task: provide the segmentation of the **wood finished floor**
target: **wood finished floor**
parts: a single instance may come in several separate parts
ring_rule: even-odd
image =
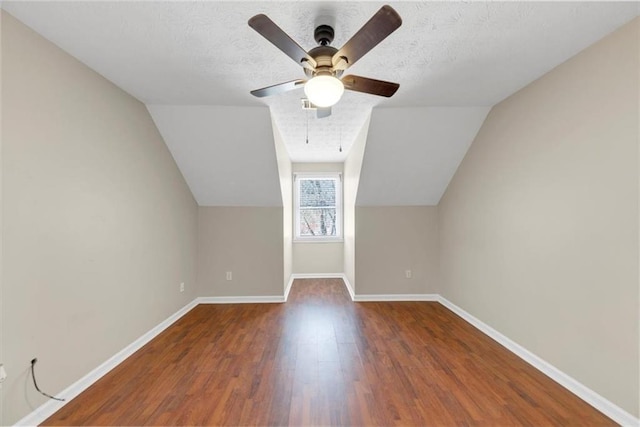
[[[472,425],[504,426],[511,425],[573,425],[577,426],[616,425],[612,421],[527,364],[438,303],[420,302],[353,303],[340,279],[296,280],[286,304],[199,305],[156,338],[48,419],[46,425],[395,425],[443,426]]]

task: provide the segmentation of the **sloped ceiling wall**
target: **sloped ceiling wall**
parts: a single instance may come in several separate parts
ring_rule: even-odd
[[[388,108],[373,109],[370,124],[366,149],[363,162],[356,204],[358,206],[404,206],[437,205],[454,173],[479,130],[491,107],[415,107],[413,108]]]
[[[148,105],[149,111],[200,206],[283,206],[271,116],[267,107],[192,106]],[[376,108],[372,110],[366,149],[362,166],[356,206],[400,206],[437,205],[448,184],[483,122],[491,107],[413,107],[409,108]]]
[[[176,162],[200,206],[282,206],[282,200],[270,112],[267,107],[189,106],[159,105],[148,105],[147,107]]]

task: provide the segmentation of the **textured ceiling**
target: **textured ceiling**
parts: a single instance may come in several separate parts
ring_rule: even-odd
[[[333,44],[339,48],[384,3],[374,2],[312,2],[308,1],[264,2],[229,1],[219,2],[5,2],[1,7],[145,103],[171,105],[269,106],[293,161],[342,161],[373,106],[491,106],[631,19],[638,14],[638,3],[551,2],[389,2],[403,18],[403,26],[351,68],[353,74],[398,82],[402,87],[392,99],[383,99],[363,94],[347,93],[327,119],[309,118],[309,144],[305,143],[308,117],[300,108],[301,90],[262,100],[250,97],[249,90],[304,76],[301,68],[247,26],[247,19],[258,13],[266,13],[306,50],[314,47],[312,31],[320,16],[331,16],[337,33]],[[238,121],[237,126],[250,125]]]

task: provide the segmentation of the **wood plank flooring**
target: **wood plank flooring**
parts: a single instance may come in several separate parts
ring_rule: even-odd
[[[595,426],[616,424],[439,304],[426,302],[352,303],[341,279],[296,280],[286,304],[199,305],[156,338],[48,419],[45,425],[330,425],[503,426],[516,425],[537,426],[556,425]]]

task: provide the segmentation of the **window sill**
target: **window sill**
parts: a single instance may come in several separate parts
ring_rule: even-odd
[[[292,243],[343,243],[345,239],[341,238],[294,238]]]

